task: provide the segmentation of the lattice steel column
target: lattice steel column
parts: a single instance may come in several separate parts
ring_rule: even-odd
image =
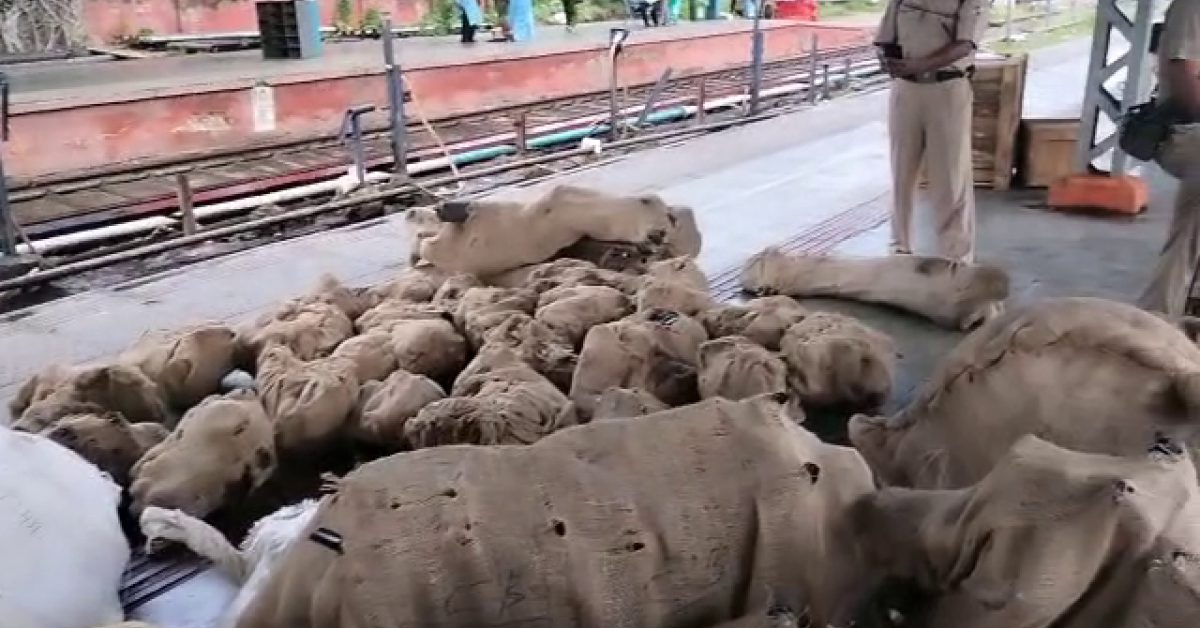
[[[1149,50],[1150,35],[1160,0],[1097,0],[1097,11],[1076,155],[1076,169],[1080,172],[1087,172],[1095,166],[1096,161],[1112,151],[1110,173],[1123,174],[1127,165],[1127,157],[1117,146],[1115,129],[1099,139],[1102,116],[1115,125],[1126,110],[1148,99],[1153,75]],[[1105,86],[1121,69],[1125,71],[1124,86],[1119,95],[1115,95]],[[1129,44],[1129,48],[1110,62],[1109,58],[1114,48],[1114,31]],[[1124,10],[1119,5],[1127,6]]]

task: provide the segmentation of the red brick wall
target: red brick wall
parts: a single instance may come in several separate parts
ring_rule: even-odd
[[[197,34],[236,31],[257,30],[254,0],[85,0],[85,20],[92,42],[109,42],[116,38],[147,32],[155,34]],[[350,0],[355,23],[371,8],[390,12],[396,24],[417,25],[426,11],[429,0]],[[322,26],[331,26],[335,24],[337,0],[317,0],[320,5]]]

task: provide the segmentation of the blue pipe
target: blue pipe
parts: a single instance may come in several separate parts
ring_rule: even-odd
[[[528,149],[538,149],[580,140],[587,137],[606,133],[610,125],[605,122],[585,127],[549,133],[527,140],[526,145]],[[450,159],[458,167],[518,153],[517,146],[509,144],[494,146],[471,150],[451,155]],[[646,121],[651,124],[657,124],[689,117],[687,110],[681,106],[674,106],[669,108],[653,112],[647,116]]]

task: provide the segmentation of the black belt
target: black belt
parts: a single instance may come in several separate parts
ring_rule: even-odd
[[[899,78],[910,82],[926,84],[939,83],[965,78],[970,79],[973,75],[975,71],[974,66],[970,66],[964,70],[956,68],[938,70],[915,75],[900,76]]]

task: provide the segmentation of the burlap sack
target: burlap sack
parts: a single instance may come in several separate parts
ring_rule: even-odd
[[[462,396],[451,397],[425,405],[415,417],[405,423],[404,430],[408,443],[415,449],[458,444],[493,445],[530,444],[563,427],[575,424],[575,416],[566,396],[544,377],[523,363],[482,373],[460,383]]]
[[[434,304],[451,312],[455,311],[463,295],[471,288],[480,287],[484,285],[480,279],[473,275],[462,273],[449,276],[439,288],[433,299]]]
[[[408,321],[397,325],[391,329],[392,348],[399,368],[414,373],[427,376],[438,381],[448,380],[458,373],[466,363],[467,355],[467,343],[449,321],[440,318]]]
[[[273,346],[260,355],[256,380],[262,404],[274,427],[276,445],[281,455],[298,455],[317,450],[328,444],[345,426],[356,404],[359,386],[355,373],[355,364],[344,358],[327,358],[306,362],[298,359],[285,347]]]
[[[670,257],[688,257],[695,258],[700,255],[703,239],[693,211],[690,207],[682,206],[671,206],[668,211],[669,226],[667,238],[668,252]]]
[[[753,299],[741,305],[718,305],[698,315],[697,320],[703,324],[710,338],[714,339],[731,336],[742,336],[772,351],[778,351],[780,341],[787,329],[804,319],[809,312],[789,296],[773,296]]]
[[[167,440],[152,448],[131,469],[132,482],[130,488],[135,514],[147,506],[177,509],[200,519],[224,506],[236,504],[268,479],[276,467],[277,459],[273,426],[254,391],[240,390],[221,396],[211,396],[187,412]]]
[[[533,292],[520,288],[477,287],[467,290],[459,301],[454,313],[454,324],[462,331],[473,349],[477,350],[483,343],[483,336],[491,328],[507,318],[503,313],[516,312],[532,315],[537,307],[538,295]]]
[[[820,407],[841,407],[869,411],[877,410],[886,400],[891,391],[897,356],[896,348],[890,337],[848,316],[831,312],[815,312],[788,329],[781,341],[781,353],[789,368],[788,380],[790,388],[803,404]]]
[[[672,258],[652,263],[646,269],[646,275],[657,280],[680,284],[698,292],[707,293],[708,289],[708,278],[692,257],[685,256]]]
[[[637,309],[641,311],[655,308],[671,310],[690,316],[695,316],[714,307],[715,303],[711,295],[706,291],[695,290],[683,283],[647,277],[643,285],[637,293],[636,300]]]
[[[37,399],[24,409],[12,426],[15,429],[37,433],[55,424],[64,417],[75,414],[118,412],[130,422],[153,422],[173,426],[178,418],[167,407],[158,386],[138,369],[120,364],[71,368],[53,367],[36,376],[25,385],[27,394],[18,393],[18,401]]]
[[[160,424],[138,424],[144,426],[148,425],[160,428],[162,432],[145,428],[136,429],[119,413],[111,412],[103,414],[82,414],[66,416],[42,432],[44,436],[73,451],[106,473],[120,486],[128,488],[131,480],[130,471],[134,464],[145,455],[148,450],[165,440],[167,432]]]
[[[207,324],[187,327],[174,331],[149,331],[117,358],[118,362],[140,369],[149,379],[156,383],[168,403],[179,409],[188,409],[208,396],[219,392],[221,380],[234,368],[237,349],[236,332],[224,325]]]
[[[873,605],[880,615],[899,615],[904,622],[878,624],[935,628],[1041,626],[1060,628],[1178,628],[1194,625],[1200,615],[1200,587],[1175,566],[1179,556],[1200,556],[1200,495],[1192,462],[1182,449],[1121,458],[1071,451],[1029,435],[1022,437],[984,478],[966,489],[933,491],[890,488],[865,497],[851,509],[853,528],[867,559],[892,580]]]
[[[652,308],[639,311],[629,316],[626,320],[642,324],[654,335],[658,348],[671,358],[692,366],[698,365],[700,345],[709,339],[703,326],[693,318],[681,315],[676,311],[659,308]]]
[[[883,483],[920,488],[959,488],[981,480],[1021,435],[1033,433],[1061,446],[1080,451],[1120,455],[1138,455],[1159,433],[1176,434],[1193,448],[1200,444],[1195,431],[1200,415],[1200,350],[1167,321],[1132,306],[1094,298],[1050,299],[1009,312],[972,333],[943,359],[909,405],[891,418],[856,416],[849,422],[849,435]]]
[[[743,337],[733,336],[705,342],[699,349],[698,378],[698,391],[702,399],[721,397],[732,400],[739,400],[765,394],[788,394],[787,366],[777,355]]]
[[[461,381],[475,374],[491,370],[497,365],[508,365],[508,355],[497,363],[493,356],[510,350],[518,359],[549,379],[561,391],[569,391],[578,362],[577,354],[567,342],[545,324],[523,313],[509,313],[493,327],[486,332],[482,339],[483,345],[474,358],[458,376],[455,385],[456,391]]]
[[[366,293],[371,305],[376,305],[381,302],[388,300],[412,302],[428,302],[432,300],[448,276],[442,271],[428,264],[406,268],[393,277],[369,288]]]
[[[334,350],[332,357],[346,359],[353,363],[356,380],[363,383],[373,381],[383,381],[398,368],[396,357],[392,347],[392,334],[382,331],[375,331],[352,337],[341,344]]]
[[[377,332],[390,333],[393,328],[399,324],[414,320],[437,319],[452,320],[452,311],[436,304],[416,303],[390,299],[381,302],[366,312],[355,321],[355,327],[359,333],[364,335]]]
[[[487,277],[486,284],[498,287],[509,288],[527,288],[535,284],[546,282],[542,285],[557,285],[565,273],[577,270],[593,271],[598,269],[594,263],[584,260],[572,258],[561,258],[546,262],[524,266],[492,276]]]
[[[309,302],[302,298],[285,303],[277,311],[265,313],[249,325],[239,330],[239,341],[254,361],[268,346],[277,345],[286,347],[303,360],[311,360],[327,356],[340,344],[355,333],[353,321],[342,309],[329,303]]]
[[[393,451],[399,451],[407,446],[404,434],[405,424],[417,415],[422,408],[445,397],[445,393],[437,383],[423,376],[403,371],[395,371],[383,382],[368,382],[360,389],[355,421],[351,427],[351,433],[357,440]]]
[[[620,388],[609,388],[600,395],[591,419],[593,421],[639,417],[670,409],[667,405],[645,390]]]
[[[872,490],[870,473],[854,450],[825,444],[784,417],[778,406],[757,401],[711,401],[634,420],[605,421],[560,431],[527,447],[442,447],[388,457],[363,466],[341,480],[336,493],[325,499],[301,541],[289,549],[260,597],[247,608],[236,628],[333,628],[372,627],[489,628],[530,622],[549,626],[675,628],[705,627],[775,603],[804,613],[802,626],[848,625],[848,604],[869,578],[854,556],[844,521],[849,503]],[[307,539],[308,533],[320,529],[322,544]]]
[[[466,221],[459,223],[443,223],[437,234],[420,241],[420,257],[443,269],[483,276],[492,276],[513,269],[550,260],[561,250],[586,237],[596,240],[622,242],[660,242],[665,240],[670,228],[667,206],[657,196],[619,197],[581,188],[558,186],[537,202],[527,204],[487,201],[470,201]]]
[[[684,321],[691,320],[677,315],[669,322],[653,322],[632,317],[592,328],[585,338],[569,395],[583,419],[592,418],[601,395],[610,388],[635,388],[644,390],[671,406],[686,404],[699,399],[695,367],[699,346],[705,340],[702,328],[700,337],[689,337]]]
[[[637,274],[643,273],[648,264],[663,257],[665,247],[661,245],[652,245],[648,243],[636,243],[601,241],[584,238],[557,253],[555,258],[586,261],[593,264],[598,268],[617,272]]]
[[[15,421],[34,403],[46,399],[84,367],[59,364],[51,364],[27,379],[7,403],[11,419]]]
[[[325,273],[320,276],[316,285],[309,294],[300,298],[306,302],[313,303],[323,303],[335,306],[349,319],[353,320],[362,315],[372,304],[373,299],[367,289],[351,288],[345,285],[337,278],[331,274]]]
[[[564,339],[574,348],[580,347],[587,332],[591,327],[620,319],[629,313],[631,306],[629,299],[618,290],[604,286],[574,286],[557,288],[541,294],[536,312],[536,319],[545,325],[558,336]]]
[[[425,239],[437,234],[441,227],[442,223],[433,207],[416,207],[408,209],[405,213],[403,225],[409,240],[409,262],[415,266],[422,261],[420,254],[421,244]]]
[[[927,318],[940,325],[959,330],[972,329],[1000,313],[1009,292],[1009,278],[1002,269],[986,265],[965,264],[938,258],[904,255],[875,258],[838,257],[823,255],[788,254],[770,247],[750,260],[742,273],[742,287],[748,292],[761,295],[781,294],[796,297],[832,297],[892,306]]]

